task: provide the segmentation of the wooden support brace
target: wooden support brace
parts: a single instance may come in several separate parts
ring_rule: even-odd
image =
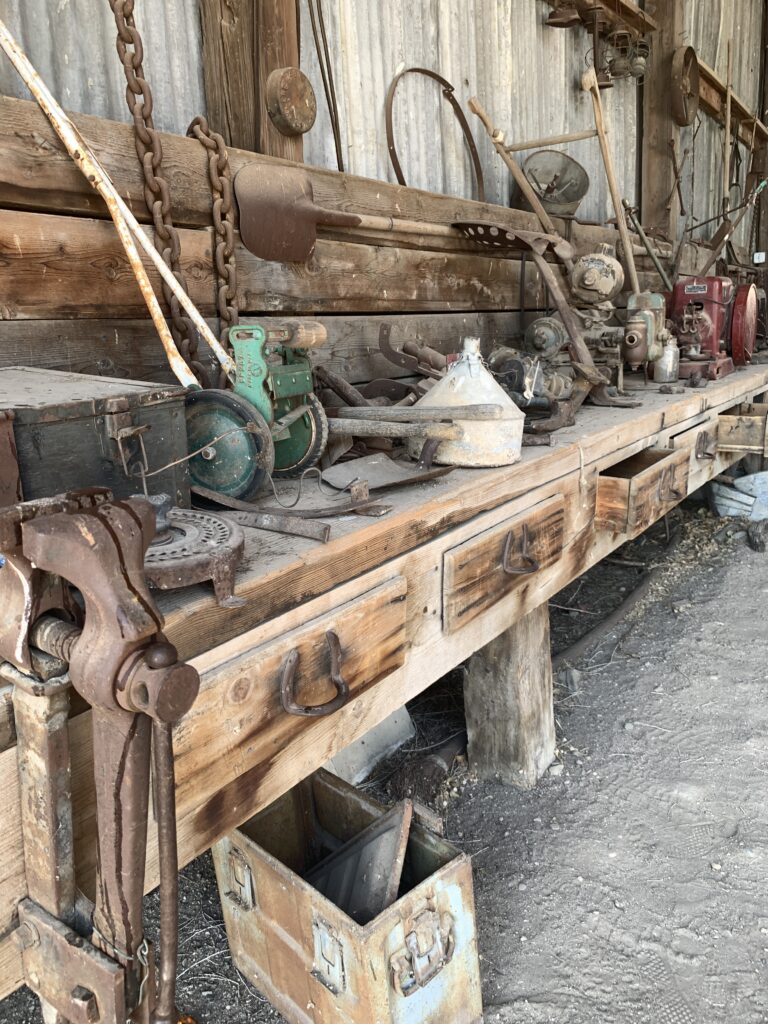
[[[526,788],[532,788],[553,760],[556,746],[548,605],[544,602],[471,657],[467,663],[465,682],[465,698],[470,764],[481,778],[500,778],[503,782]]]

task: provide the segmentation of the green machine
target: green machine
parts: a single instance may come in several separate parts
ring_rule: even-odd
[[[319,322],[264,322],[233,328],[230,335],[236,366],[236,379],[233,392],[210,388],[188,394],[186,412],[189,451],[197,453],[189,460],[192,484],[233,497],[247,500],[256,496],[266,484],[269,476],[296,477],[319,462],[328,440],[328,423],[322,406],[314,393],[308,350],[324,343],[328,334]]]

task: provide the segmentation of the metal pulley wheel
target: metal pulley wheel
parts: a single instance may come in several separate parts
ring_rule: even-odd
[[[186,398],[186,418],[189,451],[197,453],[188,461],[192,484],[233,497],[248,500],[254,497],[262,490],[274,468],[275,456],[274,445],[269,427],[264,418],[250,402],[235,393],[216,389],[193,391]]]
[[[673,119],[677,125],[682,127],[691,125],[695,119],[699,108],[699,65],[695,49],[691,45],[675,49],[672,62],[671,80],[671,110]]]
[[[218,604],[224,607],[236,607],[244,604],[243,600],[234,596],[234,581],[236,569],[242,560],[244,549],[244,533],[238,524],[208,512],[176,508],[172,508],[162,515],[162,526],[145,554],[145,574],[152,585],[163,590],[178,589],[208,580],[212,581]]]
[[[290,425],[288,436],[282,439],[278,436],[274,442],[274,477],[296,477],[319,462],[328,442],[329,430],[327,417],[321,403],[312,392],[304,396],[302,403],[306,408],[302,416]]]
[[[751,362],[756,343],[758,323],[758,299],[756,286],[752,284],[747,284],[737,287],[734,299],[730,331],[731,355],[735,365],[746,365]]]

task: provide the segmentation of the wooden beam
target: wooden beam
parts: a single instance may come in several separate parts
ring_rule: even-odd
[[[257,0],[255,18],[255,42],[256,88],[255,107],[258,149],[262,153],[299,162],[303,160],[303,136],[284,136],[274,125],[267,111],[266,83],[271,72],[279,68],[299,67],[299,26],[297,20],[297,6],[295,0]]]
[[[255,17],[254,8],[262,5],[254,0],[199,0],[202,29],[204,82],[209,123],[213,129],[223,135],[227,145],[250,151],[258,150],[258,138],[256,104],[257,87],[254,48]]]
[[[684,24],[684,0],[668,0],[658,12],[659,24],[653,43],[653,55],[650,73],[645,77],[643,91],[642,167],[641,211],[643,223],[648,230],[655,230],[672,239],[677,239],[680,206],[677,194],[673,194],[675,178],[670,142],[674,142],[680,161],[681,155],[679,148],[680,130],[673,120],[671,110],[672,61],[674,52],[683,42]],[[671,205],[667,206],[671,195]]]
[[[548,604],[544,603],[516,622],[468,660],[465,675],[465,704],[471,769],[482,779],[495,779],[524,788],[533,787],[555,758],[556,744]]]
[[[270,313],[475,311],[508,309],[518,303],[521,262],[467,253],[441,253],[320,240],[309,264],[284,264],[259,260],[238,244],[238,301],[242,314]],[[145,313],[144,303],[113,225],[107,221],[0,210],[0,257],[4,266],[4,293],[0,303],[0,319],[138,318]],[[205,317],[216,315],[210,231],[182,229],[180,233],[183,268],[191,297]],[[539,309],[546,303],[537,271],[529,265],[526,274],[526,306]],[[158,277],[150,270],[150,278],[159,293]]]
[[[632,0],[575,0],[577,9],[584,22],[590,24],[594,15],[595,7],[599,7],[601,11],[601,19],[609,25],[611,30],[621,27],[626,26],[641,35],[657,31],[659,27],[658,21],[645,12]],[[552,8],[559,6],[560,0],[547,0]],[[665,5],[675,0],[664,0]]]
[[[699,59],[700,85],[699,89],[701,109],[719,121],[725,122],[727,85],[712,68]],[[754,125],[756,145],[765,144],[768,140],[768,126],[733,92],[731,96],[732,119],[738,122],[738,138],[748,147],[752,140]]]

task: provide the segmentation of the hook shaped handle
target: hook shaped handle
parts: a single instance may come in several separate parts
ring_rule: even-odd
[[[281,701],[284,711],[292,715],[306,717],[321,717],[330,715],[341,709],[348,702],[350,695],[349,687],[342,674],[342,664],[343,656],[338,635],[334,630],[327,630],[326,641],[330,654],[330,677],[336,689],[336,696],[323,704],[315,705],[302,705],[297,702],[295,691],[296,675],[299,659],[299,651],[295,648],[290,651],[283,664],[280,683]]]
[[[519,556],[519,564],[515,565],[511,562],[514,553],[512,549],[515,537],[514,530],[510,530],[505,541],[502,559],[502,568],[505,573],[513,576],[530,574],[534,573],[540,569],[540,562],[531,555],[529,548],[529,534],[528,525],[524,524],[522,528],[522,546]]]

